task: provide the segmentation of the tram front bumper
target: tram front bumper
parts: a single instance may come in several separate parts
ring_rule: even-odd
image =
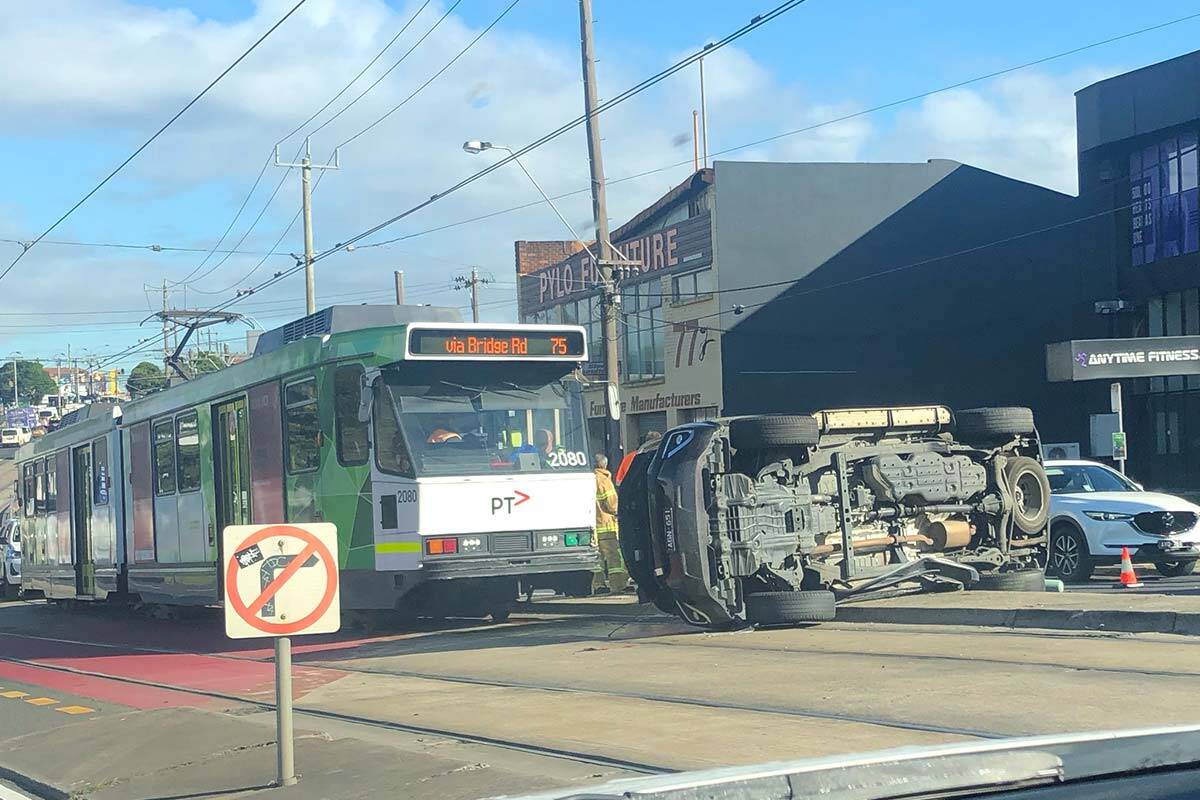
[[[598,563],[598,554],[594,547],[580,549],[509,556],[447,556],[436,558],[425,557],[422,570],[424,580],[439,580],[551,574],[594,570]]]

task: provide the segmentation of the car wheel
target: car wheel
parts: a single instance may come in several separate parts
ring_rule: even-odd
[[[1034,459],[1026,457],[1015,457],[1009,459],[1005,467],[1005,473],[1013,499],[1014,524],[1026,534],[1037,534],[1043,530],[1049,517],[1050,507],[1050,488],[1048,478],[1042,465]]]
[[[1007,439],[1017,435],[1031,434],[1035,432],[1033,413],[1028,407],[986,407],[984,408],[964,409],[955,413],[955,421],[956,429],[961,438],[967,441],[978,440],[993,441],[999,439]]]
[[[1179,577],[1189,575],[1194,571],[1197,561],[1195,560],[1185,560],[1174,562],[1155,562],[1155,569],[1162,575],[1166,577]]]
[[[1045,573],[1040,570],[1019,570],[1021,571],[981,573],[979,582],[971,587],[976,590],[985,591],[1012,592],[1041,592],[1045,590]]]
[[[819,442],[820,432],[816,419],[808,415],[767,415],[737,418],[729,422],[729,436],[731,444],[737,449],[747,449],[784,448],[815,445]]]
[[[1070,523],[1061,523],[1054,527],[1051,533],[1048,566],[1049,571],[1066,582],[1084,582],[1091,578],[1094,567],[1087,544],[1086,539],[1081,531]]]
[[[747,620],[753,624],[770,625],[832,621],[835,617],[835,599],[833,593],[825,590],[806,591],[763,592],[746,596],[745,605]]]

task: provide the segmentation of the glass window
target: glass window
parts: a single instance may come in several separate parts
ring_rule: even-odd
[[[1046,472],[1051,488],[1052,494],[1077,494],[1097,492],[1112,492],[1139,491],[1135,485],[1119,473],[1101,465],[1055,465],[1046,467]]]
[[[382,380],[375,384],[373,413],[374,435],[376,446],[376,463],[379,469],[386,473],[410,477],[415,476],[408,449],[396,417],[396,412],[390,395]]]
[[[45,460],[37,460],[34,466],[35,477],[34,506],[35,513],[40,514],[44,514],[46,510],[46,485],[45,464]]]
[[[106,505],[109,501],[109,485],[108,444],[107,439],[100,438],[94,441],[92,448],[93,478],[93,504],[98,505]]]
[[[414,471],[421,475],[502,475],[516,472],[585,471],[590,469],[582,394],[574,382],[553,380],[548,383],[536,373],[525,376],[519,366],[488,378],[476,372],[446,375],[417,386],[409,374],[385,370],[385,381],[376,387],[375,408],[377,459],[381,469],[397,472]]]
[[[335,422],[337,445],[337,456],[340,464],[347,466],[365,465],[368,461],[369,443],[367,423],[359,420],[358,415],[360,405],[362,381],[364,369],[360,364],[338,366],[334,378]]]
[[[26,463],[23,467],[22,501],[24,505],[24,512],[25,516],[32,516],[34,512],[35,506],[34,500],[36,491],[35,486],[35,479],[34,464],[30,463]]]
[[[286,443],[288,472],[293,474],[317,469],[319,465],[321,438],[319,423],[316,378],[310,378],[285,386]]]
[[[47,514],[54,514],[57,510],[57,464],[55,456],[51,456],[46,459],[46,478],[45,501],[45,509]]]
[[[152,427],[152,446],[155,480],[155,493],[159,496],[173,494],[176,490],[176,475],[174,425],[171,419],[156,422]]]
[[[196,412],[190,412],[176,417],[176,435],[178,488],[180,492],[190,492],[200,488],[200,453],[198,427],[198,418]]]
[[[1155,337],[1164,336],[1163,298],[1161,296],[1149,298],[1147,305],[1148,336]],[[1161,392],[1165,390],[1165,382],[1163,377],[1154,377],[1150,379],[1150,392]]]

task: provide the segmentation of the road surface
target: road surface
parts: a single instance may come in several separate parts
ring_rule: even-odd
[[[1005,630],[944,626],[826,624],[814,628],[728,633],[700,633],[664,618],[517,612],[508,625],[448,625],[296,639],[294,650],[299,765],[309,791],[337,791],[339,797],[372,797],[385,790],[411,797],[475,797],[590,782],[628,774],[835,754],[900,746],[1058,731],[1200,722],[1200,637]],[[85,797],[149,797],[249,790],[271,780],[274,761],[258,752],[272,745],[270,642],[225,640],[215,614],[172,623],[105,612],[64,613],[37,602],[0,605],[0,686],[21,694],[0,698],[8,742],[0,745],[0,766],[41,771]],[[98,738],[111,743],[103,757],[62,755]],[[67,715],[52,704],[30,705],[35,695],[93,711]],[[359,777],[351,784],[324,783],[352,768]]]

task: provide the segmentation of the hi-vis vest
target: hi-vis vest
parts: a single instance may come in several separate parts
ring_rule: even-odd
[[[596,484],[596,529],[597,535],[604,533],[616,533],[618,529],[617,519],[618,503],[617,494],[608,470],[596,468],[595,472]]]

